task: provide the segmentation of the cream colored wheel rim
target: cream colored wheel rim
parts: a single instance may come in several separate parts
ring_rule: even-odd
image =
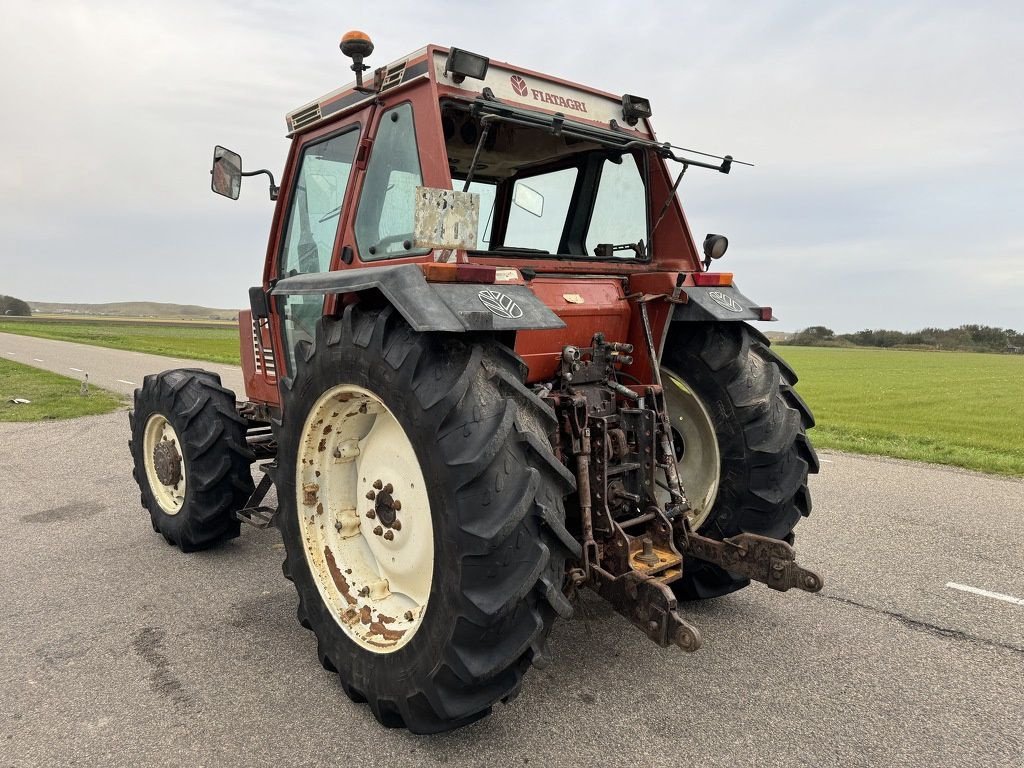
[[[364,649],[379,653],[392,653],[405,645],[421,625],[429,597],[434,563],[434,543],[430,504],[422,471],[412,444],[394,415],[375,394],[356,385],[340,385],[326,392],[310,410],[297,451],[296,489],[299,526],[307,561],[323,601],[346,634]]]
[[[175,430],[165,417],[155,412],[147,421],[144,434],[143,445],[145,471],[150,488],[159,506],[167,515],[176,515],[183,508],[187,487],[187,478],[180,440]]]
[[[692,510],[688,515],[691,527],[696,531],[705,523],[717,497],[720,477],[720,457],[716,432],[708,411],[700,399],[682,377],[663,367],[661,371],[667,409],[673,429],[673,440],[678,458],[677,471]]]

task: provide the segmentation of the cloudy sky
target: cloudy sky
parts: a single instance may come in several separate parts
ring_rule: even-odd
[[[82,302],[156,300],[230,307],[245,304],[246,288],[260,280],[272,208],[262,179],[248,182],[236,204],[208,192],[212,145],[220,142],[240,152],[247,166],[281,169],[287,149],[283,114],[349,80],[336,42],[347,28],[364,29],[375,39],[377,66],[431,42],[454,45],[613,91],[648,95],[660,138],[757,163],[727,176],[691,170],[681,191],[694,233],[725,232],[732,245],[721,267],[733,270],[744,293],[775,308],[781,331],[822,323],[842,332],[868,327],[914,328],[976,322],[1020,329],[1024,327],[1024,8],[1020,2],[650,2],[366,2],[48,1],[0,6],[0,153],[0,291],[30,300]]]

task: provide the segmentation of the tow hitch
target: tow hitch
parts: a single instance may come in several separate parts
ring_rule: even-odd
[[[784,541],[754,534],[744,533],[721,541],[701,536],[692,532],[686,532],[682,548],[686,553],[702,560],[716,564],[732,572],[765,584],[775,590],[784,591],[795,588],[814,593],[820,591],[823,585],[822,576],[797,564],[793,547]]]
[[[597,333],[590,348],[564,347],[558,388],[545,389],[541,395],[551,404],[560,424],[555,451],[575,470],[579,503],[579,565],[570,572],[570,592],[578,586],[589,586],[661,647],[674,644],[689,652],[702,647],[701,632],[681,615],[672,584],[684,576],[686,554],[781,591],[796,588],[815,593],[823,587],[821,576],[796,564],[794,548],[784,541],[745,532],[721,541],[693,532],[690,522],[691,508],[675,468],[670,422],[661,383],[625,385],[617,379],[616,364],[632,362],[633,346],[609,341]],[[654,359],[652,338],[646,333],[650,359]],[[646,321],[645,305],[641,303],[642,319]],[[668,496],[659,498],[659,488]]]

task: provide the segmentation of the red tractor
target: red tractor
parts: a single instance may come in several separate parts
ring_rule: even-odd
[[[819,468],[806,432],[814,422],[795,390],[796,376],[748,322],[773,319],[771,308],[755,304],[737,290],[731,274],[707,269],[727,246],[726,238],[709,234],[702,256],[675,193],[688,167],[730,172],[729,155],[714,163],[658,140],[646,98],[621,97],[451,48],[427,47],[362,77],[373,46],[363,33],[348,33],[341,50],[353,60],[356,81],[287,115],[292,141],[279,192],[269,171],[242,172],[241,158],[219,146],[214,153],[212,189],[237,199],[243,176],[270,175],[271,198],[277,200],[261,285],[250,289],[250,309],[239,315],[245,401],[204,370],[173,370],[145,378],[131,417],[134,471],[155,530],[185,551],[209,548],[238,535],[240,520],[264,528],[276,524],[286,545],[285,576],[295,583],[300,623],[315,633],[321,664],[337,673],[352,700],[367,703],[382,724],[428,733],[473,722],[519,692],[526,669],[544,660],[546,639],[555,619],[573,614],[575,592],[587,586],[658,644],[695,651],[701,635],[680,611],[679,602],[714,598],[747,586],[752,579],[777,589],[820,590],[820,577],[794,563],[793,528],[812,509],[807,476]],[[250,467],[258,461],[262,476],[257,486]],[[277,507],[263,505],[273,485]]]

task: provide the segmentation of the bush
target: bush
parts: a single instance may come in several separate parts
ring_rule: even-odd
[[[31,310],[28,304],[23,300],[13,297],[4,295],[0,295],[0,316],[31,316]]]

